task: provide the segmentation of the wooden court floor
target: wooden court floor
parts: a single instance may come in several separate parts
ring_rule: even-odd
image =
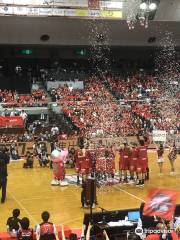
[[[42,211],[46,210],[50,212],[51,216],[51,221],[57,224],[69,225],[72,228],[78,228],[82,226],[83,213],[88,211],[81,208],[80,199],[80,194],[81,190],[79,186],[57,187],[53,187],[49,184],[52,178],[52,172],[47,168],[39,168],[36,163],[34,169],[23,169],[22,167],[23,161],[18,162],[12,162],[9,166],[9,172],[7,192],[7,200],[5,204],[0,204],[0,231],[6,231],[6,220],[11,214],[12,209],[16,208],[20,208],[21,212],[21,217],[26,216],[30,218],[31,224],[32,227],[41,221],[40,215]],[[114,210],[128,208],[139,207],[142,200],[146,199],[147,191],[153,187],[160,187],[180,190],[180,155],[176,160],[176,176],[169,176],[170,166],[166,156],[165,158],[164,169],[164,174],[162,177],[158,176],[158,169],[156,161],[156,155],[150,151],[149,155],[150,175],[150,179],[146,184],[144,188],[140,189],[130,185],[117,185],[113,187],[104,187],[99,189],[97,194],[99,206],[108,210]],[[73,170],[67,170],[68,173],[73,173]],[[97,206],[96,211],[101,211]],[[180,203],[180,195],[177,202]]]

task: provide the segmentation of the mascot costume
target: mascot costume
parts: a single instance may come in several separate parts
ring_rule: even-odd
[[[51,181],[51,185],[57,186],[58,185],[63,186],[67,186],[68,184],[65,180],[65,170],[64,163],[66,162],[66,158],[68,155],[68,150],[66,149],[62,150],[58,150],[56,149],[52,151],[51,156],[53,168],[53,180]]]

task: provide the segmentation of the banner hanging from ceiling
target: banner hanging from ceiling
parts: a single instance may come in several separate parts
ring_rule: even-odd
[[[99,0],[88,0],[88,8],[91,9],[99,9],[100,8],[100,4]]]

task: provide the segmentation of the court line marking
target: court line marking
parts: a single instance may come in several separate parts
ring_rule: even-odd
[[[11,195],[12,199],[14,199],[15,202],[19,205],[21,209],[23,209],[29,217],[33,220],[34,224],[37,224],[38,222],[31,214],[23,205],[15,196],[12,192],[8,191],[6,191],[10,194],[8,195]],[[32,226],[32,223],[31,224]]]
[[[125,193],[131,196],[132,197],[137,199],[141,201],[141,202],[145,202],[145,200],[141,198],[140,198],[133,194],[128,192],[128,191],[125,190],[120,187],[116,186],[114,186],[115,189],[120,190],[120,191]]]
[[[26,198],[19,200],[21,202],[25,201],[38,200],[42,200],[42,199],[42,197],[35,197],[33,198]],[[47,197],[43,198],[44,199],[54,199],[54,196],[50,197]]]

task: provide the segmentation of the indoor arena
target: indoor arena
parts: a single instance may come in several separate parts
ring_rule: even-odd
[[[0,207],[0,240],[148,240],[180,240],[180,100],[180,0],[0,0]]]

